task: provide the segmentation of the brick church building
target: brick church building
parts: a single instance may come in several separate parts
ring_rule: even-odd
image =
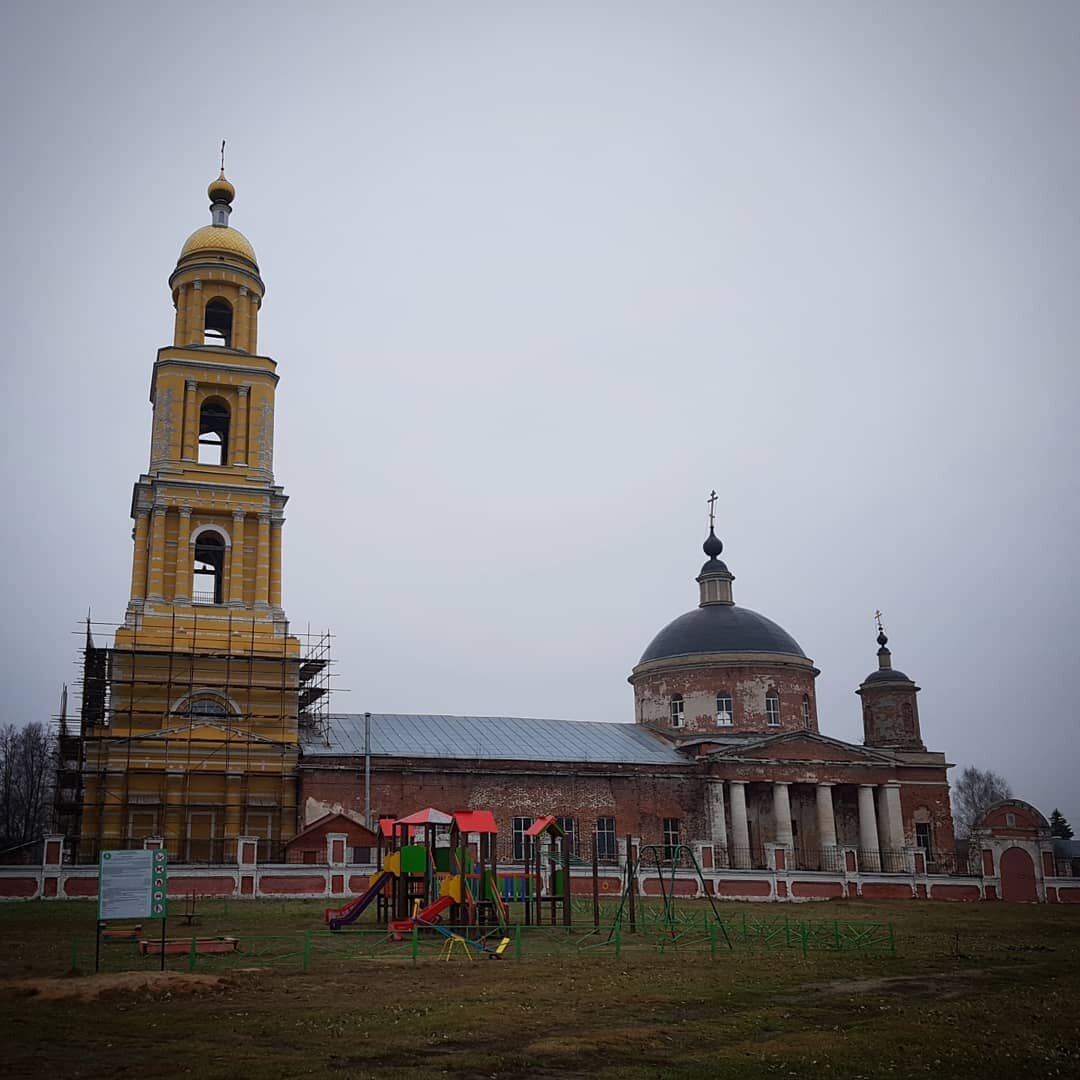
[[[723,545],[711,527],[698,580],[699,605],[666,625],[651,641],[630,674],[634,697],[634,720],[623,724],[524,718],[396,715],[332,715],[324,728],[301,733],[298,807],[305,823],[330,813],[395,817],[419,806],[491,809],[499,825],[504,859],[520,858],[523,832],[538,815],[556,816],[582,853],[594,837],[601,856],[615,856],[620,838],[631,835],[645,843],[707,845],[706,859],[717,869],[766,868],[769,848],[781,845],[792,869],[840,871],[841,851],[854,849],[861,872],[906,872],[911,848],[922,848],[931,873],[940,853],[955,849],[945,759],[922,744],[916,684],[893,666],[884,632],[878,632],[878,666],[860,685],[865,737],[859,746],[820,733],[814,685],[818,671],[793,637],[764,615],[733,603],[733,575],[720,559]],[[364,797],[365,764],[371,776],[370,802]],[[365,721],[370,755],[365,763]]]
[[[582,856],[594,848],[603,861],[625,858],[628,844],[691,845],[713,875],[761,870],[842,875],[953,872],[954,841],[945,758],[922,744],[916,683],[893,667],[884,632],[878,635],[877,668],[859,685],[865,738],[858,746],[820,732],[813,661],[780,625],[734,601],[732,576],[711,523],[699,574],[699,604],[658,631],[629,673],[634,708],[624,723],[501,717],[333,714],[328,707],[327,646],[296,637],[283,607],[282,560],[286,495],[273,476],[274,417],[279,365],[258,350],[258,324],[266,289],[253,245],[229,223],[236,190],[222,172],[209,186],[210,220],[187,237],[168,282],[175,314],[172,340],[152,359],[149,464],[133,486],[130,595],[123,621],[104,642],[88,630],[80,715],[58,721],[55,844],[73,864],[94,865],[103,850],[162,845],[180,865],[213,867],[365,862],[377,820],[425,808],[492,810],[498,825],[501,863],[519,860],[526,828],[541,815],[555,816]],[[240,895],[267,892],[279,875],[228,871]],[[346,877],[329,870],[290,888],[317,892],[346,889]],[[755,895],[781,896],[782,881]],[[71,888],[92,888],[85,874]],[[61,881],[54,895],[73,895]]]

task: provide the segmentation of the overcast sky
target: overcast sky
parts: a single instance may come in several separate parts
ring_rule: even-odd
[[[336,709],[633,720],[629,671],[659,628],[695,604],[709,489],[719,490],[718,526],[739,602],[780,622],[817,663],[820,729],[841,739],[862,739],[856,685],[876,666],[873,611],[883,609],[896,665],[920,683],[923,739],[953,761],[1001,771],[1019,796],[1080,823],[1075,657],[1080,255],[1080,7],[1071,3],[354,3],[10,4],[0,47],[7,231],[0,271],[4,316],[2,464],[7,493],[2,720],[41,720],[56,710],[62,681],[74,679],[79,617],[119,621],[130,589],[130,487],[149,460],[151,362],[174,328],[167,280],[186,235],[209,220],[205,192],[225,136],[236,226],[253,241],[267,286],[259,348],[279,361],[275,476],[288,492],[284,601],[295,628],[333,628],[340,678]]]

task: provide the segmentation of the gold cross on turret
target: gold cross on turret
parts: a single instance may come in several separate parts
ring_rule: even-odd
[[[876,610],[874,615],[879,631],[883,632],[883,628],[882,621],[883,614],[880,610]]]
[[[715,519],[715,505],[717,501],[717,494],[715,489],[711,491],[710,496],[707,501],[710,507],[709,514],[709,520],[710,530],[714,529]]]

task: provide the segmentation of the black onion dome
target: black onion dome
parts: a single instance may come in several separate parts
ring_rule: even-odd
[[[805,658],[805,654],[793,637],[771,620],[749,609],[727,604],[711,604],[694,609],[676,618],[658,633],[644,651],[639,663],[691,654],[735,652],[759,652],[785,654]]]
[[[703,551],[710,560],[716,560],[723,551],[723,543],[716,535],[713,527],[710,525],[710,533],[703,545]]]

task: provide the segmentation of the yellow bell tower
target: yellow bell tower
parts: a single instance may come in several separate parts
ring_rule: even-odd
[[[79,858],[95,858],[98,850],[163,842],[177,860],[216,862],[234,858],[238,836],[258,837],[266,859],[296,832],[297,719],[316,692],[304,682],[320,664],[301,660],[299,640],[291,634],[281,603],[282,532],[286,495],[273,481],[273,446],[276,364],[257,350],[258,317],[265,291],[253,247],[229,222],[235,190],[222,172],[209,186],[211,221],[187,238],[169,282],[176,313],[173,344],[158,350],[150,384],[153,414],[149,469],[135,483],[131,510],[134,521],[131,586],[126,615],[108,650],[87,645],[87,670],[98,682],[84,685],[83,723],[84,759]]]

